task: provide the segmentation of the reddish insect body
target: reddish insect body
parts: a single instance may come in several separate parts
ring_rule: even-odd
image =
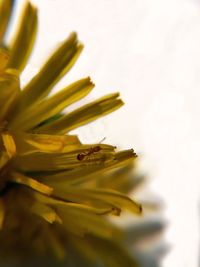
[[[87,158],[92,155],[99,152],[101,149],[101,147],[100,146],[96,146],[94,147],[90,147],[92,148],[88,149],[88,151],[80,153],[77,155],[77,159],[80,161],[82,161],[86,158]]]
[[[78,154],[77,156],[77,160],[82,161],[87,158],[88,158],[92,155],[94,155],[94,154],[99,152],[102,148],[98,145],[90,148],[86,151]],[[99,143],[101,144],[105,139],[105,136]]]

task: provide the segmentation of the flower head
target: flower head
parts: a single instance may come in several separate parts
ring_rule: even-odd
[[[57,49],[46,62],[41,69],[23,89],[20,85],[20,75],[26,65],[33,47],[36,36],[37,24],[37,10],[30,2],[26,3],[19,25],[18,30],[10,43],[5,44],[4,39],[14,1],[0,1],[0,40],[1,44],[0,55],[0,200],[0,252],[3,257],[16,254],[20,260],[25,257],[33,259],[33,255],[42,256],[54,254],[57,258],[75,266],[80,262],[85,266],[124,266],[136,266],[134,260],[123,247],[121,241],[121,230],[109,219],[115,216],[119,216],[122,210],[128,210],[137,215],[141,214],[143,207],[126,194],[138,183],[137,177],[132,173],[132,169],[135,164],[136,156],[133,150],[117,151],[116,146],[105,144],[82,144],[77,136],[69,134],[71,130],[88,123],[112,112],[123,105],[118,93],[109,94],[79,108],[64,114],[64,109],[89,94],[95,85],[88,76],[67,86],[51,96],[49,94],[54,86],[73,66],[81,53],[83,46],[79,41],[76,33],[72,33]]]

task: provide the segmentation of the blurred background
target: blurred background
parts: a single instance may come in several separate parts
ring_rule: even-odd
[[[37,71],[45,59],[56,46],[61,41],[72,31],[77,31],[80,39],[85,45],[85,49],[76,66],[58,85],[55,90],[79,78],[90,75],[97,87],[87,99],[93,99],[104,94],[119,90],[126,105],[120,110],[86,127],[81,127],[78,132],[83,142],[98,142],[105,136],[108,143],[112,143],[123,149],[132,147],[141,157],[141,169],[148,174],[151,191],[156,193],[164,202],[164,213],[169,226],[166,232],[166,239],[171,248],[163,262],[163,267],[179,267],[198,266],[199,242],[199,206],[200,181],[199,177],[200,147],[200,125],[199,121],[200,109],[200,0],[170,0],[166,1],[154,0],[85,0],[31,0],[39,8],[39,34],[34,52],[30,62],[23,74],[22,83],[26,83]],[[17,0],[16,3],[18,12],[25,0]],[[14,17],[12,24],[16,22]]]

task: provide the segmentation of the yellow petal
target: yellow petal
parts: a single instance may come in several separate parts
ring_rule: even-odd
[[[95,189],[71,187],[65,187],[64,184],[60,183],[58,184],[54,183],[54,195],[75,202],[82,203],[86,203],[94,207],[99,207],[103,208],[108,207],[115,209],[121,210],[122,209],[126,209],[132,212],[137,214],[141,214],[142,212],[142,206],[138,203],[125,195],[117,191],[109,189]],[[120,215],[116,213],[115,215]]]
[[[52,88],[71,68],[75,63],[79,56],[83,48],[83,46],[78,42],[76,34],[72,33],[61,45],[54,53],[45,64],[39,72],[27,85],[22,92],[21,99],[21,110],[23,111],[26,106],[26,108],[33,104],[37,104],[37,102],[48,95]]]
[[[82,165],[82,162],[78,161],[76,155],[69,153],[49,153],[45,153],[41,152],[39,153],[29,154],[15,157],[13,161],[14,166],[16,166],[19,170],[33,172],[51,171],[55,171],[64,170],[77,167]]]
[[[18,155],[24,155],[31,154],[37,152],[55,153],[56,152],[66,152],[71,150],[75,147],[80,147],[81,144],[77,136],[73,135],[51,135],[35,134],[20,132],[16,133],[13,133],[13,137],[15,141],[17,147]]]
[[[52,223],[57,222],[61,224],[62,222],[62,220],[61,219],[51,207],[47,206],[44,204],[36,202],[36,204],[35,202],[31,208],[31,212],[32,212],[46,220],[48,222],[52,224]]]
[[[90,79],[91,78],[85,78],[74,83],[68,86],[56,94],[49,98],[43,101],[36,107],[34,106],[26,111],[26,113],[20,113],[18,117],[13,117],[14,119],[10,125],[12,129],[28,130],[37,126],[42,122],[55,115],[61,112],[65,108],[75,102],[86,96],[90,92],[94,86]]]
[[[118,99],[119,95],[119,93],[113,93],[115,94],[110,94],[99,99],[91,103],[87,104],[82,107],[77,109],[55,121],[49,124],[42,126],[37,129],[37,132],[44,133],[56,133],[63,134],[72,130],[78,127],[88,123],[110,113],[119,108],[123,105],[122,99]]]
[[[16,152],[16,147],[15,142],[12,136],[13,135],[11,135],[7,133],[3,133],[2,135],[3,143],[6,149],[7,155],[8,153],[9,158],[12,158],[14,155],[15,157],[15,155],[17,151]]]
[[[70,232],[76,235],[81,235],[87,233],[92,233],[96,235],[101,236],[108,238],[119,235],[119,232],[117,228],[111,224],[106,220],[105,220],[104,216],[109,209],[97,209],[89,207],[85,205],[65,202],[58,200],[36,193],[34,193],[35,199],[38,201],[47,205],[50,205],[56,208],[57,212],[62,219],[64,227]]]
[[[108,222],[102,215],[98,215],[94,213],[94,212],[81,207],[71,207],[71,208],[62,206],[58,208],[59,215],[62,217],[63,221],[63,226],[65,226],[68,231],[76,235],[81,235],[88,234],[88,233],[107,238],[113,238],[111,237],[116,236],[119,234],[115,227]]]
[[[29,2],[27,2],[24,9],[19,26],[18,30],[16,34],[9,47],[11,52],[9,61],[8,66],[11,68],[15,68],[21,71],[23,70],[27,62],[32,51],[33,46],[35,41],[37,29],[37,11],[35,7]]]
[[[1,109],[0,116],[0,121],[7,120],[11,114],[18,100],[19,94],[20,93],[19,82],[18,74],[14,70],[8,69],[1,75],[0,76],[0,105]]]
[[[0,42],[1,44],[4,37],[10,18],[13,6],[14,6],[14,0],[0,0]]]
[[[53,191],[54,190],[50,187],[39,182],[32,178],[26,176],[20,173],[15,172],[15,173],[13,172],[9,180],[10,181],[24,185],[25,185],[35,190],[44,194],[50,195]]]

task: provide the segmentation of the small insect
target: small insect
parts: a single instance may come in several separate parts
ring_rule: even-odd
[[[82,161],[87,158],[88,158],[92,155],[94,155],[94,154],[99,152],[102,148],[98,145],[90,148],[86,151],[78,154],[77,156],[77,160]],[[104,138],[98,143],[102,143],[105,139],[105,136]]]

